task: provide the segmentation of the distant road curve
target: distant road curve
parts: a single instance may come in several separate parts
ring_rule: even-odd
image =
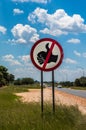
[[[81,97],[86,98],[86,90],[78,90],[67,88],[56,88],[57,90],[65,92],[71,94]]]

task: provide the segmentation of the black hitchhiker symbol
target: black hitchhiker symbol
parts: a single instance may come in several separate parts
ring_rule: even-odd
[[[50,49],[49,47],[49,43],[47,43],[46,46],[45,46],[47,51],[46,52],[44,51],[39,52],[37,55],[37,59],[40,64],[43,64],[45,61],[47,56]],[[58,55],[53,55],[52,52],[48,61],[48,63],[52,62],[56,62],[58,57]]]

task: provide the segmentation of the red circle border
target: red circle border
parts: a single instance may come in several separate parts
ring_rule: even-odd
[[[35,67],[39,69],[39,70],[46,71],[51,71],[57,68],[61,65],[64,55],[63,50],[60,44],[58,44],[60,43],[55,40],[50,38],[44,38],[42,39],[41,39],[36,42],[35,43],[32,47],[30,54],[30,56],[31,60]],[[42,42],[43,41],[50,41],[55,43],[55,45],[56,43],[60,51],[61,55],[61,57],[58,63],[58,64],[51,68],[45,69],[44,69],[37,65],[35,61],[34,60],[33,53],[36,46]]]

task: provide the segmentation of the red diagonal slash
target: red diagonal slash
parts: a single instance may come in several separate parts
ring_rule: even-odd
[[[44,70],[48,62],[50,57],[55,44],[56,43],[52,43],[52,44],[48,53],[43,65],[43,68]]]

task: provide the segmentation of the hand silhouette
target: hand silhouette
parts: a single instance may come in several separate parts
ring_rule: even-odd
[[[37,59],[40,64],[43,64],[47,56],[50,49],[49,47],[49,43],[47,43],[46,46],[45,46],[47,51],[46,52],[44,51],[39,52],[37,55]],[[58,55],[53,55],[52,52],[48,61],[48,63],[52,62],[56,62],[58,57]]]

